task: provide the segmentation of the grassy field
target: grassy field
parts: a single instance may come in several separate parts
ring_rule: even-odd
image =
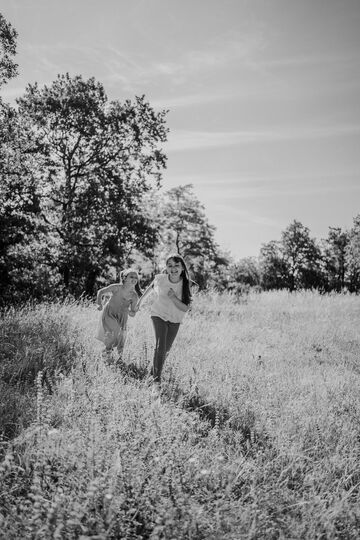
[[[146,373],[152,356],[153,337],[147,305],[130,323],[123,367],[106,366],[101,356],[101,345],[93,338],[99,314],[94,305],[75,303],[44,304],[2,314],[0,330],[1,419],[0,464],[0,532],[2,539],[136,539],[167,540],[308,539],[360,539],[360,297],[349,295],[322,296],[311,292],[291,294],[282,292],[254,294],[237,301],[232,296],[212,294],[199,296],[183,324],[165,368],[161,402],[153,399]]]

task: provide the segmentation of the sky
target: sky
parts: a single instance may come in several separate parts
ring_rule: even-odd
[[[311,236],[319,240],[327,236],[329,227],[351,228],[354,218],[360,211],[360,0],[174,0],[0,0],[0,11],[18,32],[17,60],[20,75],[2,88],[3,99],[13,104],[23,93],[28,83],[51,84],[59,73],[81,74],[85,78],[93,77],[103,84],[109,99],[126,100],[142,94],[156,110],[167,109],[168,141],[163,147],[168,157],[167,167],[163,176],[163,190],[186,184],[193,184],[195,194],[203,205],[209,222],[216,227],[215,238],[221,249],[230,252],[235,259],[258,255],[262,244],[281,238],[281,232],[295,219],[310,229]]]

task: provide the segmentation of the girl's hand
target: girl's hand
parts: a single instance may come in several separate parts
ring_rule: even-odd
[[[168,296],[171,300],[172,299],[176,298],[176,295],[173,289],[171,287],[168,292]]]
[[[102,311],[103,307],[99,305],[97,308],[98,311]]]

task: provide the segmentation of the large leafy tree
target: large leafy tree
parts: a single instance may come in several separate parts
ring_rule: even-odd
[[[252,288],[256,289],[260,288],[260,270],[258,258],[254,257],[248,257],[242,258],[236,261],[233,259],[230,253],[223,253],[224,264],[217,267],[217,271],[215,276],[211,276],[209,283],[215,287],[218,291],[229,291],[237,295],[241,295],[248,292]]]
[[[295,220],[283,231],[281,240],[284,260],[288,268],[289,286],[290,290],[302,288],[316,288],[320,286],[322,282],[321,265],[321,252],[314,239],[310,237],[309,229],[296,220]]]
[[[321,251],[314,239],[310,237],[309,229],[295,219],[282,233],[281,241],[272,241],[262,246],[260,253],[261,285],[266,289],[273,289],[286,288],[293,290],[304,288],[316,288],[323,285],[323,275],[321,269]]]
[[[0,12],[0,87],[10,79],[16,77],[18,65],[13,61],[16,54],[17,36],[17,32]]]
[[[163,209],[163,231],[162,238],[167,248],[180,254],[184,257],[191,258],[202,256],[212,258],[216,252],[216,244],[214,238],[215,227],[210,224],[206,216],[204,207],[194,193],[193,186],[190,184],[173,188],[167,191],[164,196]]]
[[[254,257],[246,257],[240,259],[233,264],[229,268],[229,287],[235,290],[238,288],[243,286],[248,287],[256,287],[260,286],[260,272],[258,260]]]
[[[289,269],[288,264],[285,258],[282,243],[279,241],[270,241],[269,243],[263,244],[260,250],[259,262],[261,278],[261,285],[265,290],[288,288],[289,286]]]
[[[323,268],[325,283],[327,290],[341,291],[346,285],[347,267],[346,255],[349,242],[349,233],[337,227],[330,227],[327,238],[322,241],[322,252]]]
[[[40,200],[35,175],[39,161],[33,158],[34,141],[26,124],[20,121],[16,110],[0,98],[0,228],[1,232],[0,241],[0,303],[3,304],[14,298],[23,299],[28,293],[28,289],[32,288],[32,293],[36,295],[40,281],[36,277],[40,270],[44,261],[43,244],[39,241],[41,236],[41,230],[39,218],[40,208]],[[15,61],[17,32],[5,18],[0,13],[0,87],[17,75],[17,65]],[[44,272],[41,278],[41,285],[43,289],[45,278]]]
[[[35,156],[35,142],[31,130],[28,125],[20,120],[15,110],[7,106],[2,106],[0,114],[0,134],[2,143],[0,149],[0,227],[1,231],[0,244],[0,297],[2,303],[16,299],[21,300],[27,297],[30,288],[34,297],[40,294],[45,284],[49,279],[47,262],[49,258],[47,251],[48,247],[44,225],[41,218],[41,193],[39,188],[38,171],[42,169],[39,158]]]
[[[350,291],[355,292],[360,292],[360,214],[353,219],[353,225],[349,233],[349,242],[346,249],[346,260],[348,275],[348,282]]]
[[[160,225],[160,240],[158,248],[158,255],[160,259],[164,257],[166,253],[175,252],[180,254],[188,263],[195,280],[201,288],[205,287],[211,279],[216,281],[216,274],[219,267],[227,263],[226,258],[222,255],[214,238],[215,227],[209,223],[204,207],[194,193],[191,183],[173,188],[167,191],[157,205]]]
[[[108,277],[113,268],[124,264],[134,248],[145,252],[151,250],[156,238],[156,227],[141,210],[141,198],[152,186],[159,186],[162,170],[166,164],[166,157],[158,145],[166,140],[165,111],[156,113],[142,97],[136,97],[134,103],[129,100],[122,104],[118,101],[108,102],[103,86],[94,79],[83,80],[81,76],[71,77],[67,74],[58,76],[52,85],[39,88],[37,84],[29,85],[24,96],[18,100],[19,118],[31,127],[36,147],[34,151],[41,166],[36,172],[37,186],[41,194],[41,216],[48,232],[48,239],[54,248],[52,252],[56,258],[48,263],[56,264],[65,289],[76,294],[80,292],[93,293],[98,277]]]

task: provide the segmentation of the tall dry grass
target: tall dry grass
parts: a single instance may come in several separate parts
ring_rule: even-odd
[[[130,323],[124,365],[120,368],[104,365],[100,344],[93,339],[99,313],[89,304],[43,305],[5,314],[1,323],[1,342],[13,346],[4,350],[8,388],[15,388],[18,404],[16,438],[2,443],[4,456],[0,469],[0,528],[4,538],[161,539],[234,539],[358,538],[360,527],[359,493],[360,409],[360,340],[359,331],[360,297],[348,295],[321,296],[311,292],[291,294],[282,292],[251,295],[239,301],[230,295],[199,295],[179,334],[165,368],[162,402],[154,401],[146,375],[152,354],[152,331],[147,305]],[[52,383],[44,384],[44,372]]]

